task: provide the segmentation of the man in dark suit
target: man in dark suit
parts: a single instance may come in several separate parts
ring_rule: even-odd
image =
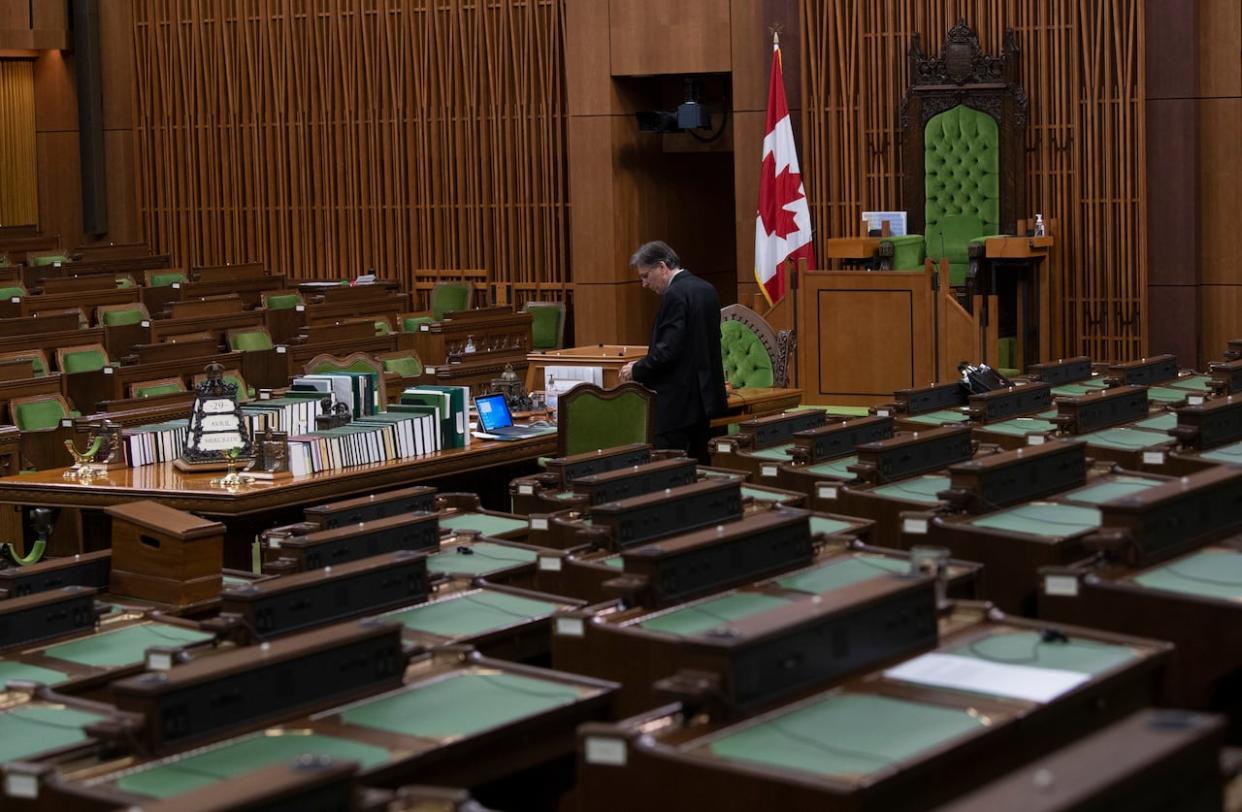
[[[660,295],[661,303],[645,357],[624,367],[620,375],[622,381],[635,380],[656,391],[655,410],[656,447],[681,450],[705,463],[709,461],[707,449],[711,419],[725,413],[726,397],[720,338],[720,305],[715,289],[711,284],[683,269],[675,252],[665,243],[657,241],[644,244],[631,257],[630,266],[637,271],[644,287]]]

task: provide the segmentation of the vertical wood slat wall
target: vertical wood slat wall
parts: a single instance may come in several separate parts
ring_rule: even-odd
[[[906,54],[913,32],[919,32],[925,53],[938,53],[949,28],[961,17],[978,32],[984,51],[998,54],[1005,26],[1016,29],[1021,50],[1021,79],[1031,102],[1026,138],[1027,210],[1060,219],[1060,244],[1050,281],[1054,305],[1053,346],[1056,355],[1086,354],[1101,360],[1127,360],[1145,354],[1146,270],[1144,183],[1143,0],[873,0],[802,0],[803,62],[803,138],[808,189],[816,238],[857,234],[860,211],[900,208],[902,175],[898,124],[900,101],[908,83]]]
[[[0,226],[38,224],[38,186],[33,61],[0,59]]]
[[[380,275],[411,283],[414,270],[485,268],[494,281],[551,287],[541,298],[557,298],[569,278],[563,55],[563,0],[229,0],[134,0],[135,138],[140,211],[148,243],[190,265],[258,260],[298,278],[343,278],[374,267]]]

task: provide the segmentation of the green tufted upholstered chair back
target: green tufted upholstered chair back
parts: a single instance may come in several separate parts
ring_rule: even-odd
[[[446,313],[468,310],[471,306],[472,288],[470,282],[439,282],[434,285],[431,293],[430,302],[433,318],[437,321],[442,320]]]
[[[732,304],[721,309],[721,338],[722,360],[726,379],[733,388],[754,387],[784,387],[788,385],[788,354],[791,348],[792,336],[790,331],[775,331],[767,321],[755,311],[740,304]]]
[[[774,382],[772,359],[754,331],[739,321],[721,321],[721,347],[726,379],[734,388],[751,387],[772,387]]]
[[[652,409],[654,393],[635,383],[628,383],[609,390],[604,390],[592,384],[580,384],[558,399],[558,453],[561,457],[634,443],[650,443],[653,435]]]
[[[938,262],[942,255],[949,259],[951,285],[964,285],[969,262],[968,250],[971,240],[999,233],[999,135],[996,121],[988,114],[962,104],[928,119],[924,134],[925,243],[927,256]]]

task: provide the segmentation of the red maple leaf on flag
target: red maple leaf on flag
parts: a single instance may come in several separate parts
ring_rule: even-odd
[[[783,240],[788,234],[798,231],[793,212],[784,207],[804,196],[800,190],[801,182],[800,174],[790,173],[788,164],[779,175],[775,175],[775,161],[774,154],[770,152],[764,159],[761,169],[759,212],[765,232],[770,236],[774,234]]]

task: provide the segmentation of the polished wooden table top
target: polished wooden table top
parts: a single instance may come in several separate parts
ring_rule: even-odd
[[[556,454],[556,434],[550,434],[526,440],[507,442],[474,439],[468,448],[447,450],[414,459],[367,465],[270,481],[256,481],[231,491],[209,485],[210,480],[222,476],[221,472],[182,472],[169,463],[116,470],[85,483],[64,479],[64,468],[0,478],[0,502],[48,506],[99,507],[140,499],[155,499],[166,505],[207,515],[240,516],[280,507],[316,503],[401,485]]]

